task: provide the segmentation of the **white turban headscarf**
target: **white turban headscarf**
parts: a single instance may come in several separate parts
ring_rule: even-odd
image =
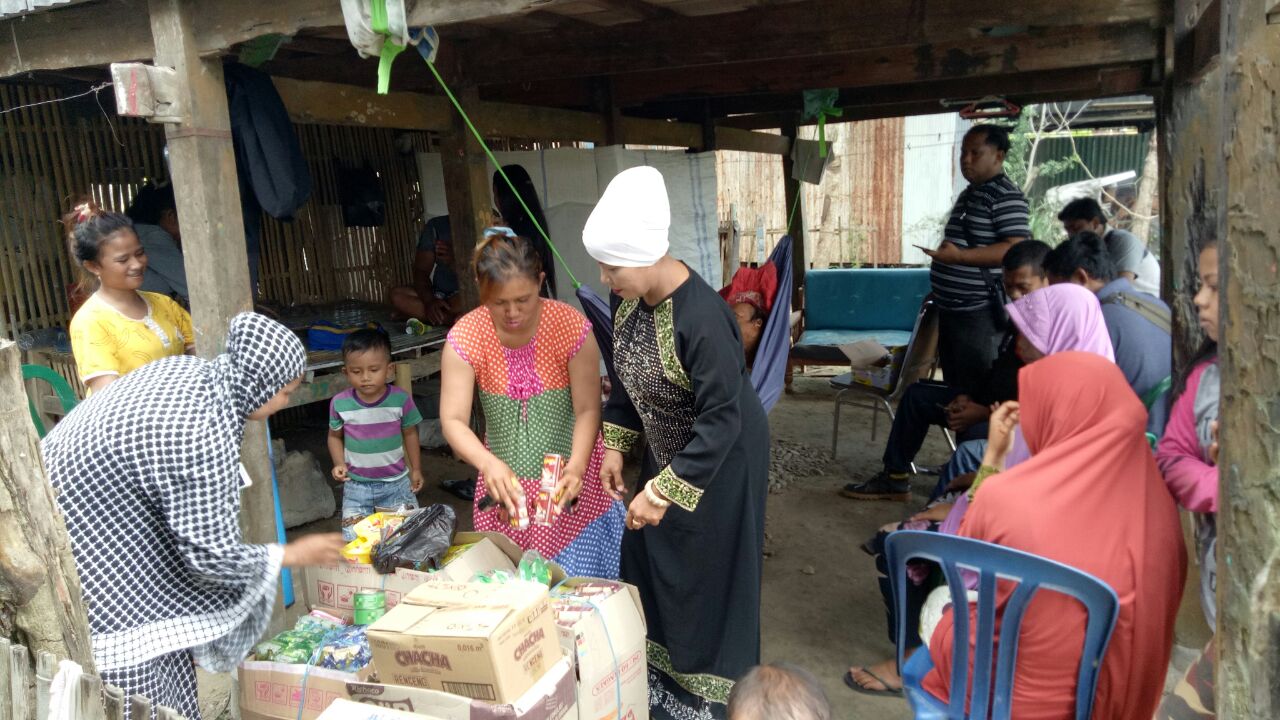
[[[583,242],[588,254],[598,262],[617,267],[648,267],[657,263],[667,252],[669,247],[670,207],[664,180],[660,172],[652,167],[640,166],[623,171],[613,178],[583,228]]]

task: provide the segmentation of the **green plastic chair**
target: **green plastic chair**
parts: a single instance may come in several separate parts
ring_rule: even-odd
[[[60,402],[64,412],[68,413],[75,408],[78,402],[75,392],[69,383],[60,375],[50,368],[39,365],[22,365],[22,377],[24,381],[39,380],[46,382],[52,387]],[[48,432],[41,420],[33,399],[28,397],[29,410],[39,437],[43,439]]]

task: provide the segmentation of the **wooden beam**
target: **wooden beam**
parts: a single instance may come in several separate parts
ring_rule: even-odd
[[[663,98],[796,93],[812,87],[856,88],[963,79],[1109,65],[1136,65],[1150,63],[1160,56],[1164,34],[1141,24],[1107,28],[1075,28],[1009,38],[999,42],[982,40],[899,47],[785,61],[739,63],[710,72],[667,70],[621,75],[615,78],[616,100],[623,108]]]
[[[523,18],[546,26],[547,30],[559,34],[567,30],[579,33],[594,33],[600,31],[602,27],[588,21],[582,20],[577,17],[539,10],[526,13]]]
[[[1204,8],[1200,16],[1189,30],[1178,34],[1175,39],[1174,56],[1174,78],[1176,82],[1190,82],[1201,76],[1208,65],[1218,58],[1221,48],[1221,25],[1223,9],[1220,0],[1210,0]]]
[[[454,116],[452,123],[452,130],[441,139],[441,149],[444,184],[455,257],[457,261],[456,272],[460,286],[461,305],[464,312],[478,306],[480,301],[475,275],[473,253],[481,231],[492,223],[492,187],[487,162],[481,146],[465,125],[460,116]],[[456,88],[455,93],[464,109],[474,110],[478,102],[478,94],[475,88]]]
[[[184,264],[187,269],[197,353],[210,359],[224,350],[229,322],[237,313],[253,309],[253,304],[239,190],[221,58],[202,58],[194,35],[195,7],[185,0],[149,0],[149,12],[157,64],[173,68],[177,72],[180,108],[184,122],[166,125],[166,140],[178,214],[182,221]],[[243,440],[241,460],[254,483],[242,493],[241,517],[245,540],[256,544],[277,542],[269,454],[265,424],[255,421],[247,424]],[[272,627],[281,625],[282,607],[278,600]]]
[[[413,93],[393,93],[378,95],[374,90],[350,85],[274,77],[273,82],[293,120],[300,123],[349,125],[444,132],[451,128],[453,109],[444,98]]]
[[[154,53],[146,0],[106,0],[44,11],[29,16],[0,21],[0,36],[15,52],[0,54],[0,78],[30,71],[104,65],[114,62],[153,59]],[[220,0],[201,4],[192,28],[198,56],[217,55],[244,41],[272,32],[290,36],[306,28],[344,25],[340,4],[331,0]],[[417,0],[409,16],[410,25],[442,25],[521,13],[535,7],[546,9],[564,0]]]
[[[302,123],[351,125],[452,133],[456,111],[445,98],[414,93],[392,93],[379,95],[373,90],[344,85],[276,78],[274,82],[292,119]],[[504,103],[473,101],[471,118],[483,136],[558,141],[610,142],[609,120],[602,114]],[[701,149],[704,145],[701,125],[621,116],[618,120],[618,131],[627,143]],[[778,154],[788,152],[790,146],[778,136],[729,128],[716,128],[716,145],[721,149]]]
[[[1280,717],[1280,520],[1280,496],[1275,492],[1280,476],[1280,434],[1274,430],[1280,422],[1280,373],[1275,372],[1275,346],[1280,333],[1280,284],[1277,279],[1280,250],[1280,147],[1276,142],[1277,98],[1280,94],[1280,27],[1262,21],[1268,4],[1263,0],[1223,0],[1222,6],[1225,130],[1219,152],[1226,157],[1226,241],[1220,246],[1219,277],[1221,400],[1218,435],[1220,439],[1217,564],[1217,718],[1230,719]]]
[[[641,34],[628,25],[559,31],[552,37],[536,34],[512,38],[501,53],[473,51],[465,61],[471,81],[484,85],[554,78],[591,76],[728,65],[747,58],[757,62],[816,57],[906,47],[928,52],[931,45],[961,44],[957,51],[971,54],[985,48],[1004,48],[1012,41],[1072,31],[1096,35],[1126,24],[1152,29],[1163,11],[1157,0],[1129,0],[1065,3],[1053,10],[1039,3],[994,2],[995,8],[976,17],[971,3],[872,3],[843,0],[812,0],[749,9],[734,13],[650,20]],[[942,61],[951,48],[938,48],[934,55]],[[908,67],[916,65],[914,56],[906,58]],[[960,56],[953,63],[969,62]]]
[[[599,0],[600,3],[614,9],[626,11],[635,15],[641,20],[667,19],[681,17],[679,13],[669,7],[656,5],[644,0]]]
[[[805,242],[803,201],[801,182],[793,177],[794,163],[789,153],[782,158],[785,203],[784,212],[787,219],[787,233],[792,237],[793,269],[793,308],[801,307],[803,296],[805,274],[808,266]],[[782,126],[780,136],[789,142],[794,142],[798,129],[796,121],[794,117]],[[791,215],[794,207],[795,213]]]
[[[1065,101],[1158,92],[1159,87],[1149,80],[1149,69],[1142,67],[1092,68],[1042,72],[847,90],[841,96],[842,115],[827,122],[834,123],[945,112],[940,100],[1000,94],[1023,106],[1038,102]],[[802,110],[801,99],[793,95],[727,98],[713,102],[720,126],[747,129],[778,128],[789,117]],[[666,114],[675,114],[682,101],[643,106],[641,112],[651,109]],[[742,113],[744,108],[759,107],[766,111],[725,117],[730,112]]]

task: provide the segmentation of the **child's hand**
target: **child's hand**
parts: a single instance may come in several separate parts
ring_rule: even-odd
[[[338,464],[333,467],[332,476],[337,482],[346,482],[349,478],[349,472],[347,464]]]
[[[423,488],[424,482],[424,476],[420,470],[413,470],[410,474],[411,491],[415,493],[419,492]]]

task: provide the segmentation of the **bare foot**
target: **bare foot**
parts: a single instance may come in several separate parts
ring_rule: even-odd
[[[875,691],[896,691],[902,689],[902,680],[897,671],[897,662],[895,658],[891,658],[867,667],[858,666],[850,667],[849,672],[854,681],[864,689]]]

